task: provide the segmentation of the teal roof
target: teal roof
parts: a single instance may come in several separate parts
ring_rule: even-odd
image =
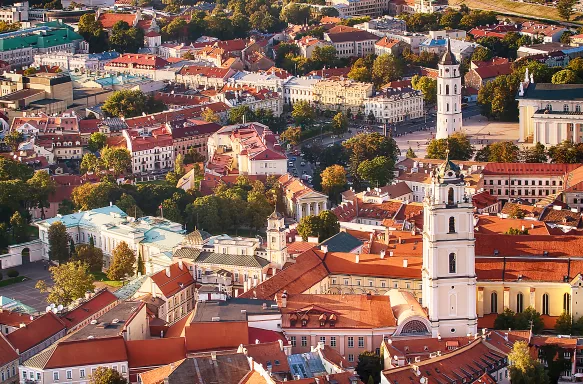
[[[35,34],[37,33],[12,37],[0,38],[0,51],[7,51],[26,48],[30,47],[35,48],[47,48],[64,44],[70,44],[77,40],[83,40],[82,36],[68,28],[51,29],[45,33]]]
[[[321,243],[321,245],[326,245],[329,252],[350,252],[359,247],[363,245],[362,241],[350,234],[346,232],[340,232]]]
[[[91,210],[79,212],[59,217],[55,217],[37,222],[37,226],[44,226],[48,227],[55,222],[60,221],[67,227],[72,227],[81,225],[94,226],[98,226],[112,223],[112,214],[117,214],[121,218],[127,217],[126,213],[116,206],[113,205]]]

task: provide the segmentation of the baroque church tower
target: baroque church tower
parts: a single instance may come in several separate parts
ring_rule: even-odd
[[[451,51],[450,40],[447,38],[447,50],[441,58],[438,64],[437,93],[437,126],[436,139],[446,139],[455,132],[460,132],[462,127],[462,114],[461,109],[462,99],[461,94],[462,90],[461,83],[460,65]]]
[[[279,269],[282,269],[284,264],[287,262],[288,258],[285,228],[283,216],[275,210],[268,218],[267,235],[267,259]]]
[[[432,180],[424,201],[423,254],[422,283],[422,295],[424,304],[428,309],[428,316],[433,337],[464,336],[477,333],[477,319],[476,306],[477,294],[475,264],[475,244],[473,218],[473,205],[464,192],[465,185],[459,167],[448,159],[432,172]]]

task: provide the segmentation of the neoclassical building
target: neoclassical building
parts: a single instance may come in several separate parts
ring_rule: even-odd
[[[555,145],[567,140],[577,143],[583,142],[583,116],[581,112],[583,104],[583,84],[558,84],[534,83],[534,74],[529,74],[527,70],[524,81],[520,85],[517,97],[519,109],[519,142],[539,142],[545,145]]]
[[[288,172],[280,177],[278,181],[283,191],[283,196],[286,209],[286,213],[295,218],[298,222],[302,217],[310,215],[316,215],[327,209],[327,196],[314,190],[303,183],[298,178],[291,176]]]

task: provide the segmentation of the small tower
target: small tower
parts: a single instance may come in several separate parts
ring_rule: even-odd
[[[477,294],[475,264],[475,245],[472,203],[465,193],[465,184],[458,166],[451,162],[448,155],[447,160],[432,172],[432,181],[424,200],[423,257],[422,280],[422,291],[423,303],[428,309],[428,316],[431,324],[433,337],[464,336],[477,333],[477,319],[476,306]]]
[[[437,126],[436,139],[446,139],[452,134],[456,132],[460,132],[462,127],[462,117],[461,106],[462,102],[461,93],[461,81],[460,66],[457,60],[451,51],[450,40],[447,38],[447,49],[441,58],[438,64],[437,93]]]
[[[267,248],[266,248],[268,260],[279,269],[282,269],[283,265],[287,262],[288,257],[286,239],[284,220],[283,216],[274,209],[273,213],[268,217],[267,236]]]

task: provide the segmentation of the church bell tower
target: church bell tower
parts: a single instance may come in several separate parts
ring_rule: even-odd
[[[447,38],[447,49],[438,63],[437,94],[437,126],[436,139],[446,139],[455,132],[460,132],[462,127],[462,117],[461,106],[462,102],[461,91],[461,79],[460,66],[455,56],[451,51],[450,40]]]

